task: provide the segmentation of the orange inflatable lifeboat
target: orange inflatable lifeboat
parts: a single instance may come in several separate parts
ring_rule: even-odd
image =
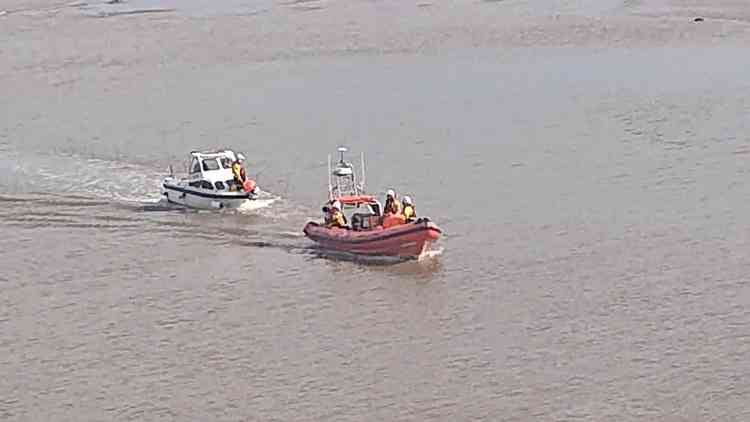
[[[332,228],[310,221],[304,228],[305,235],[325,249],[363,255],[372,255],[393,256],[407,258],[418,258],[430,249],[431,244],[437,240],[442,233],[441,229],[427,218],[422,218],[407,223],[402,215],[392,215],[380,216],[375,213],[354,213],[351,217],[351,228]],[[363,196],[361,197],[344,197],[338,198],[343,206],[358,207],[363,205],[380,206],[372,197]]]
[[[422,219],[411,223],[403,224],[386,228],[379,226],[369,230],[359,231],[337,228],[328,228],[313,222],[308,223],[304,228],[304,232],[308,238],[318,243],[324,248],[342,252],[366,255],[378,255],[417,258],[430,249],[430,245],[439,238],[442,232],[438,226],[428,220]]]
[[[422,218],[407,223],[404,216],[391,214],[383,216],[381,205],[375,197],[364,193],[364,155],[362,155],[362,180],[357,180],[353,165],[344,159],[345,147],[339,147],[340,159],[333,168],[330,155],[328,161],[329,175],[328,192],[329,202],[324,211],[334,200],[340,202],[342,211],[347,210],[351,223],[349,228],[328,227],[315,222],[308,222],[303,230],[306,236],[317,243],[323,248],[336,251],[364,255],[376,255],[409,258],[418,258],[430,249],[431,244],[437,240],[442,233],[441,229],[427,218]]]

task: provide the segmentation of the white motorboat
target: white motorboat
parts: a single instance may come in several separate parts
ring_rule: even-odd
[[[198,209],[237,209],[249,201],[257,199],[259,190],[254,180],[247,179],[242,186],[236,182],[232,170],[232,164],[237,160],[238,154],[230,150],[213,152],[200,152],[194,151],[190,153],[187,178],[175,178],[173,174],[165,178],[162,183],[162,196],[170,203]]]

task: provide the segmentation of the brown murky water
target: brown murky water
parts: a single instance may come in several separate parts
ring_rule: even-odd
[[[0,212],[0,420],[260,420],[576,420],[743,421],[750,418],[750,260],[747,256],[750,225],[750,77],[750,55],[746,54],[748,5],[730,1],[683,4],[667,1],[394,2],[132,2],[113,9],[101,4],[73,7],[46,2],[13,0],[0,21],[6,27],[0,80]],[[368,185],[378,193],[391,186],[416,198],[418,210],[443,226],[442,254],[420,262],[358,262],[320,254],[299,232],[308,218],[316,218],[325,189],[325,156],[341,143],[368,154]],[[179,166],[190,149],[230,146],[248,153],[250,171],[274,200],[265,208],[220,214],[174,210],[159,205],[158,183],[171,163]],[[137,10],[159,6],[177,11],[96,18],[102,10]],[[360,32],[354,46],[338,30],[350,24]],[[525,27],[523,37],[514,35],[496,20]],[[708,20],[697,25],[685,18],[700,14]]]

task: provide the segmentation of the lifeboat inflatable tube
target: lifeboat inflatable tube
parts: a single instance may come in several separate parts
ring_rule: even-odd
[[[407,223],[387,228],[379,226],[370,230],[358,231],[347,229],[326,227],[314,222],[310,222],[304,227],[304,232],[307,237],[316,242],[326,249],[363,255],[372,255],[391,256],[415,258],[420,256],[429,249],[430,245],[439,238],[442,233],[441,229],[425,217],[412,223]]]

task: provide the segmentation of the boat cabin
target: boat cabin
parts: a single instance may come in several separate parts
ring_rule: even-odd
[[[208,190],[227,191],[236,190],[240,189],[235,182],[232,170],[232,164],[236,160],[236,156],[234,152],[230,150],[215,152],[198,152],[194,151],[190,153],[190,161],[188,169],[188,184],[193,187],[197,187]]]

